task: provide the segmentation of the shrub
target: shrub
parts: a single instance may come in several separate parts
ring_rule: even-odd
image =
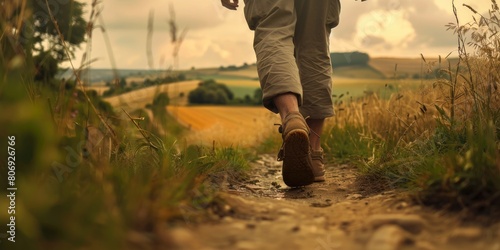
[[[234,98],[234,94],[231,91],[226,85],[217,83],[213,80],[206,80],[208,81],[201,82],[197,88],[191,91],[188,95],[188,100],[190,104],[226,104]]]

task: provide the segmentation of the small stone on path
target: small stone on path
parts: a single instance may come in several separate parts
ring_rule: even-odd
[[[296,213],[296,211],[290,208],[283,208],[278,210],[278,214],[283,215],[295,215]]]
[[[362,196],[364,195],[358,194],[349,194],[351,195],[347,195],[346,199],[349,200],[358,200],[364,197]]]
[[[395,225],[399,226],[407,231],[411,233],[416,234],[420,233],[425,227],[426,223],[421,217],[417,215],[393,214],[378,214],[368,217],[368,223],[374,228],[378,228],[385,225]]]
[[[375,232],[370,239],[367,245],[366,250],[395,250],[400,248],[402,244],[403,244],[409,240],[409,238],[406,234],[406,232],[399,227],[394,225],[384,225],[375,231]]]
[[[482,229],[477,227],[465,227],[461,228],[457,228],[453,230],[449,236],[448,241],[452,242],[475,241],[480,239],[482,235]]]

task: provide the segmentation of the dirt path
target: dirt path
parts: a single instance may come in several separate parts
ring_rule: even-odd
[[[460,215],[444,211],[438,211],[415,204],[404,194],[393,191],[374,192],[367,186],[356,182],[356,172],[352,167],[345,165],[327,165],[327,181],[306,187],[291,189],[285,186],[281,179],[281,165],[274,160],[274,156],[264,155],[260,160],[252,164],[251,177],[244,183],[226,183],[226,190],[217,197],[219,205],[212,210],[217,219],[211,222],[198,224],[187,221],[186,225],[170,230],[172,240],[178,249],[361,249],[473,249],[500,250],[500,223],[484,218],[466,221],[460,219]]]

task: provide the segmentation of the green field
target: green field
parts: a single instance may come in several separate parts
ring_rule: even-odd
[[[427,85],[429,82],[428,80],[424,81],[412,79],[397,80],[391,79],[363,79],[341,78],[333,78],[333,89],[332,94],[337,97],[343,94],[345,96],[349,96],[354,98],[366,95],[366,94],[375,93],[382,98],[388,98],[391,94],[396,93],[399,91],[414,89],[418,88],[423,85]]]
[[[405,89],[414,89],[422,85],[425,81],[410,78],[398,80],[391,79],[394,75],[395,69],[399,75],[414,75],[420,72],[423,68],[422,59],[418,58],[413,59],[401,58],[373,58],[368,65],[364,66],[360,65],[336,67],[333,70],[333,89],[332,93],[334,97],[342,95],[356,98],[371,93],[375,93],[383,98],[387,98],[392,94]],[[220,83],[226,84],[233,92],[236,98],[242,98],[246,95],[252,96],[256,88],[259,88],[259,83],[257,77],[256,67],[253,65],[247,68],[232,70],[221,70],[216,68],[206,69],[199,69],[183,72],[188,77],[202,80],[213,79]]]
[[[236,86],[228,85],[229,89],[233,92],[235,98],[243,98],[247,95],[251,97],[252,97],[255,91],[258,87],[242,86]]]
[[[341,95],[353,97],[354,98],[363,96],[370,93],[375,93],[382,98],[387,98],[392,94],[402,90],[415,89],[430,82],[412,79],[397,80],[391,79],[385,79],[341,78],[333,77],[333,84],[332,95],[337,97]],[[236,98],[242,98],[246,95],[253,96],[255,89],[259,88],[259,84],[258,81],[247,81],[235,79],[226,79],[216,78],[216,81],[222,83],[226,84],[233,93]]]
[[[361,79],[382,79],[386,77],[384,74],[370,66],[366,66],[356,65],[357,66],[352,66],[334,67],[333,70],[333,75],[336,77],[350,78]]]
[[[335,98],[339,96],[348,96],[354,98],[360,97],[368,94],[375,93],[382,98],[387,98],[399,91],[417,88],[428,81],[413,78],[415,75],[426,70],[426,66],[421,58],[407,59],[409,58],[372,58],[367,66],[359,65],[336,67],[333,70],[333,89],[332,94]],[[253,96],[255,90],[260,87],[257,75],[257,70],[255,64],[250,66],[228,70],[229,69],[213,68],[193,69],[171,73],[175,74],[184,74],[187,80],[201,81],[213,79],[219,83],[226,84],[234,94],[234,98],[244,98],[246,95]],[[407,76],[407,78],[401,79],[392,79],[396,71],[398,76]],[[427,63],[433,61],[432,59],[427,59]],[[101,88],[99,93],[104,92]]]

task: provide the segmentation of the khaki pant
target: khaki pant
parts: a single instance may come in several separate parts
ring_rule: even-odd
[[[263,93],[263,102],[265,107],[274,112],[279,112],[271,99],[277,95],[288,93],[293,93],[297,95],[301,113],[314,119],[320,119],[333,116],[333,106],[331,92],[332,86],[331,77],[332,71],[329,48],[329,40],[330,30],[339,24],[340,0],[245,0],[245,16],[250,29],[255,30],[254,43],[254,49],[256,53],[258,73]]]

